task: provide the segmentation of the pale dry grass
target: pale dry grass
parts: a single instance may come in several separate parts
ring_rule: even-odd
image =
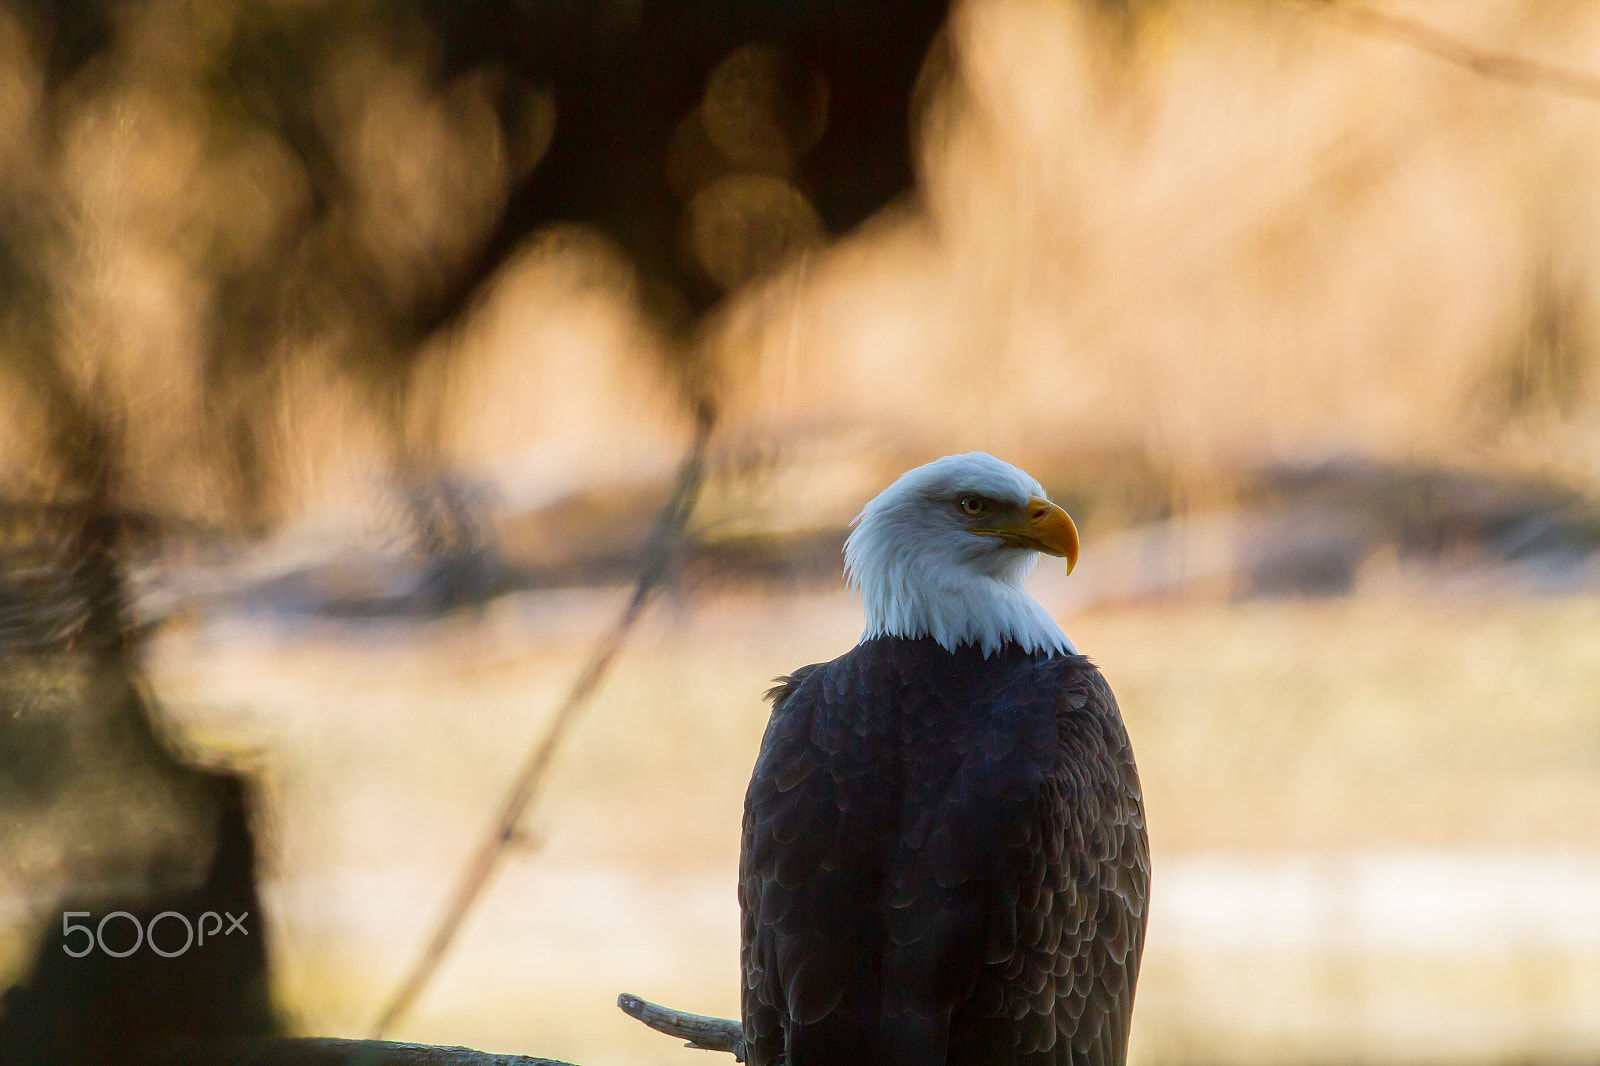
[[[1074,639],[1101,663],[1119,693],[1145,776],[1158,888],[1137,1044],[1140,1061],[1461,1061],[1600,1048],[1582,997],[1600,981],[1600,920],[1582,901],[1600,887],[1600,747],[1600,605],[1592,601],[1445,602],[1373,597],[1343,601],[1101,610],[1067,620]],[[649,617],[560,758],[548,792],[527,823],[536,849],[513,854],[400,1037],[538,1053],[591,1064],[684,1062],[686,1053],[615,1012],[613,996],[624,989],[711,1014],[736,1012],[737,911],[733,894],[740,802],[766,716],[759,696],[773,674],[839,653],[856,638],[857,608],[840,595],[662,604]],[[154,681],[190,736],[211,746],[252,748],[270,786],[270,902],[281,991],[309,1032],[361,1034],[415,951],[499,792],[621,594],[584,593],[503,600],[483,616],[384,632],[280,632],[220,625],[162,637],[151,656]],[[1384,923],[1421,921],[1452,897],[1452,880],[1491,886],[1436,916],[1434,940],[1389,936]],[[1507,926],[1496,901],[1508,901],[1524,924]],[[1574,940],[1548,939],[1564,913]],[[1343,904],[1340,885],[1368,886]]]
[[[1161,5],[1128,49],[1110,48],[1083,6],[1042,0],[981,0],[957,8],[952,82],[927,119],[925,190],[932,220],[901,214],[807,263],[736,311],[724,341],[737,385],[733,416],[756,435],[839,424],[876,426],[887,438],[925,451],[996,450],[1034,468],[1069,466],[1084,452],[1124,449],[1170,463],[1201,489],[1219,466],[1348,451],[1550,470],[1591,487],[1600,464],[1600,397],[1593,368],[1600,302],[1592,298],[1600,107],[1496,83],[1401,46],[1358,36],[1317,17],[1314,4],[1176,3]],[[1600,24],[1591,5],[1485,1],[1405,4],[1406,12],[1472,42],[1587,68],[1600,68]],[[1544,300],[1558,305],[1558,340],[1579,354],[1553,392],[1512,388],[1544,358],[1533,323]]]

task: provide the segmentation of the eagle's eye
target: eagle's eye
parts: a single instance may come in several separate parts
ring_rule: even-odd
[[[982,514],[987,508],[985,501],[974,495],[965,495],[958,502],[958,506],[963,513],[970,516],[976,516]]]

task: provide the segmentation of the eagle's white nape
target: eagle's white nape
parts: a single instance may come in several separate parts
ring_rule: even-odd
[[[1076,655],[1075,647],[1052,616],[1022,586],[1039,561],[1039,553],[992,537],[974,536],[956,509],[956,501],[968,493],[1023,509],[1031,497],[1044,497],[1042,486],[1023,471],[983,452],[941,458],[904,474],[863,508],[845,545],[845,579],[860,594],[867,620],[862,640],[883,636],[909,638],[928,636],[951,652],[964,643],[978,645],[986,658],[1010,641],[1030,652]]]

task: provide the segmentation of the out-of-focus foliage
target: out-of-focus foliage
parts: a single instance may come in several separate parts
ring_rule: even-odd
[[[722,393],[735,450],[863,431],[886,468],[929,451],[984,446],[1024,461],[1064,488],[1111,473],[1133,517],[1227,498],[1241,466],[1347,452],[1489,468],[1593,487],[1597,436],[1593,270],[1595,106],[1497,81],[1319,17],[1319,5],[971,0],[936,38],[942,5],[595,3],[79,3],[15,4],[0,15],[1,487],[22,494],[84,483],[67,452],[114,452],[119,497],[154,511],[259,528],[464,466],[535,500],[635,476],[683,441],[683,382]],[[1600,34],[1587,5],[1486,1],[1405,9],[1461,38],[1583,69]],[[919,130],[920,205],[825,248],[907,186],[909,129]]]
[[[95,425],[120,495],[166,513],[253,527],[348,496],[362,475],[419,478],[439,464],[476,460],[482,402],[455,407],[482,379],[534,440],[558,441],[587,459],[622,425],[640,433],[627,457],[678,438],[680,381],[708,373],[679,333],[717,299],[873,212],[911,182],[907,111],[911,84],[945,8],[938,0],[863,3],[433,3],[88,2],[21,5],[0,13],[0,155],[0,267],[4,273],[5,486],[18,493],[85,490],[65,455],[82,425]],[[558,423],[590,420],[577,438]]]
[[[1133,458],[1169,477],[1180,509],[1227,494],[1228,472],[1259,461],[1353,453],[1551,476],[1593,488],[1600,406],[1595,373],[1595,142],[1600,109],[1587,100],[1505,83],[1319,16],[1320,4],[1179,4],[1153,10],[1121,49],[1107,48],[1100,25],[1075,5],[999,0],[962,6],[954,20],[955,80],[931,113],[923,146],[932,231],[901,226],[816,264],[791,288],[792,314],[749,306],[761,358],[747,358],[744,403],[763,412],[756,426],[828,419],[891,428],[885,436],[944,450],[990,446],[1055,476],[1093,480]],[[1588,5],[1409,4],[1404,11],[1465,40],[1583,70],[1600,67],[1600,27]]]

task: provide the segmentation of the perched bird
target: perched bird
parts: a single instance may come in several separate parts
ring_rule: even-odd
[[[1149,859],[1139,779],[1119,710],[1105,679],[1022,586],[1042,552],[1075,563],[1080,543],[1070,517],[1024,472],[985,453],[951,456],[912,470],[867,504],[846,544],[846,575],[866,609],[862,641],[839,659],[798,669],[771,690],[772,712],[746,796],[740,864],[742,1023],[750,1066],[834,1064],[1123,1064],[1147,917]]]

